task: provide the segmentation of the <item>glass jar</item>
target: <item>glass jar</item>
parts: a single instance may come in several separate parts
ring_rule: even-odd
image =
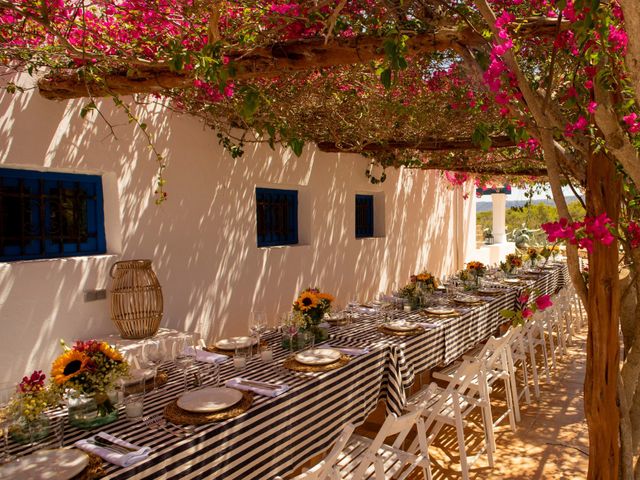
[[[92,394],[71,394],[68,398],[68,415],[69,423],[79,428],[90,429],[110,423],[118,419],[117,398],[115,391],[106,393],[100,392]]]

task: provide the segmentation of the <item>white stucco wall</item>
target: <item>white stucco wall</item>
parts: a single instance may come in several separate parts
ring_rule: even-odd
[[[475,211],[434,172],[389,171],[386,183],[373,187],[363,175],[368,161],[357,155],[325,154],[307,146],[299,159],[290,152],[250,144],[243,157],[234,161],[217,143],[215,134],[193,118],[163,110],[141,112],[169,161],[166,173],[169,201],[157,207],[152,194],[157,167],[142,138],[121,113],[112,111],[109,100],[101,103],[118,137],[111,136],[104,122],[96,117],[82,120],[78,114],[82,101],[62,102],[45,101],[34,91],[0,98],[0,166],[103,174],[109,255],[0,264],[0,365],[0,381],[15,380],[34,367],[49,371],[51,359],[59,352],[58,339],[72,340],[115,333],[106,300],[84,303],[83,290],[109,287],[108,270],[113,262],[121,259],[150,258],[164,291],[165,311],[162,326],[197,331],[209,338],[246,332],[251,309],[264,309],[273,323],[288,308],[299,290],[312,284],[335,294],[339,306],[351,298],[369,299],[378,292],[405,283],[411,273],[426,268],[438,275],[460,267],[475,239],[475,230],[467,233],[469,217],[475,218]],[[299,189],[302,246],[256,248],[255,187],[271,185]],[[355,193],[383,192],[385,201],[385,237],[355,239]]]

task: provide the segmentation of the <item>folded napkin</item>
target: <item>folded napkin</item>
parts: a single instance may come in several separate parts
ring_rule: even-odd
[[[367,348],[359,348],[343,347],[326,345],[326,348],[332,348],[341,352],[344,354],[352,356],[357,356],[369,353],[369,349]]]
[[[258,394],[269,397],[275,397],[282,394],[290,388],[287,384],[278,384],[267,382],[263,382],[236,377],[227,381],[225,384],[226,387],[239,389],[240,390],[252,391]],[[263,383],[264,388],[259,385]]]
[[[104,432],[99,433],[91,437],[77,441],[74,444],[76,447],[99,456],[109,462],[122,467],[127,467],[146,459],[151,451],[151,447],[140,447],[120,439]],[[96,437],[101,437],[116,444],[132,448],[138,448],[137,451],[126,454],[121,454],[107,448],[89,442]]]
[[[229,359],[229,356],[213,352],[208,352],[200,348],[195,348],[195,356],[197,361],[209,363],[220,363],[225,361]],[[188,347],[184,350],[192,354],[194,351],[194,347]]]

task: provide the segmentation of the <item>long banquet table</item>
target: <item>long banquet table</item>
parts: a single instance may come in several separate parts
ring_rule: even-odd
[[[327,372],[298,374],[284,372],[279,366],[289,353],[279,347],[279,337],[270,337],[274,347],[274,362],[268,365],[255,358],[243,372],[235,372],[232,361],[225,361],[221,366],[221,382],[237,376],[262,381],[286,383],[291,388],[280,396],[272,398],[255,395],[253,404],[248,411],[235,418],[197,427],[189,437],[180,439],[160,429],[149,429],[143,422],[127,420],[123,413],[117,422],[104,426],[102,430],[136,444],[150,446],[153,453],[145,460],[125,469],[105,462],[106,479],[149,479],[172,478],[187,479],[264,480],[291,473],[304,462],[326,450],[334,442],[345,423],[362,424],[381,399],[386,401],[388,412],[400,413],[405,401],[405,388],[411,384],[415,373],[449,362],[493,333],[504,320],[499,313],[500,309],[513,307],[516,295],[524,288],[534,289],[541,294],[551,294],[564,285],[566,274],[566,264],[545,272],[536,279],[506,290],[503,295],[487,297],[481,306],[465,308],[460,316],[446,318],[420,335],[409,337],[392,337],[381,334],[376,328],[380,320],[380,312],[359,311],[353,325],[331,329],[331,346],[367,347],[367,353],[354,357],[345,367]],[[161,414],[165,405],[177,397],[182,391],[182,372],[168,366],[169,380],[166,389],[150,393],[145,403],[145,415]],[[91,433],[66,425],[64,442],[67,446]],[[205,386],[213,384],[209,364],[197,362]],[[401,312],[404,318],[422,322],[429,321],[415,312]]]

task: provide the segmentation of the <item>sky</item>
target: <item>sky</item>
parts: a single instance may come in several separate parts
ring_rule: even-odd
[[[511,195],[507,195],[507,200],[526,200],[525,193],[527,190],[513,187]],[[542,193],[534,195],[533,199],[543,199],[547,197],[547,195],[551,198],[551,192],[549,187],[546,188],[546,193]],[[573,193],[569,187],[564,187],[563,190],[565,196],[573,196]]]

